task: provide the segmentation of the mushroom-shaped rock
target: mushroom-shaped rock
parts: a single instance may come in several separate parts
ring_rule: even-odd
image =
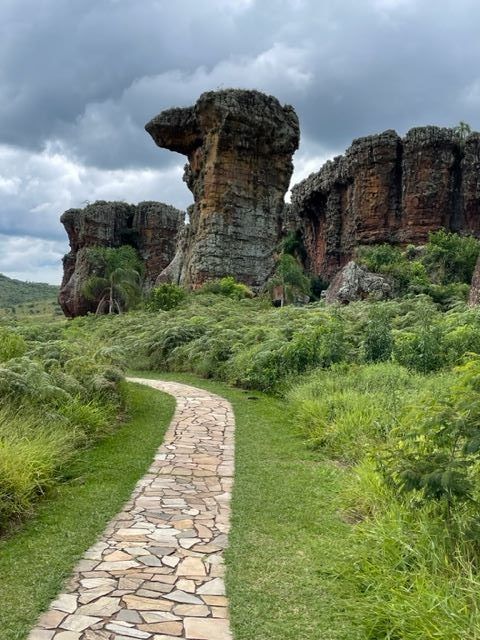
[[[190,226],[175,261],[183,266],[169,271],[178,274],[182,283],[194,288],[201,286],[205,281],[229,275],[255,289],[261,288],[271,273],[274,265],[274,251],[282,232],[284,216],[284,196],[288,188],[293,168],[292,157],[299,144],[299,126],[297,117],[292,107],[281,105],[277,99],[257,91],[233,89],[203,93],[193,107],[163,111],[146,125],[146,129],[158,146],[182,153],[188,157],[184,178],[194,197],[194,205],[190,212]]]

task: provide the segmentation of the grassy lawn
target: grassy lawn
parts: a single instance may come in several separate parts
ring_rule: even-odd
[[[53,494],[39,504],[36,515],[11,537],[0,541],[0,640],[23,640],[41,612],[56,595],[77,561],[103,530],[110,519],[118,512],[129,497],[136,483],[146,471],[169,423],[174,409],[174,399],[155,390],[129,384],[130,404],[130,419],[114,434],[78,458],[71,470],[72,481],[60,485]]]
[[[233,525],[227,559],[228,570],[227,587],[230,598],[232,623],[236,640],[354,640],[361,637],[356,625],[354,612],[346,610],[345,602],[350,586],[339,574],[339,556],[347,543],[348,528],[338,517],[335,504],[342,482],[342,471],[326,462],[319,462],[296,435],[283,401],[256,393],[247,392],[185,374],[158,374],[143,372],[137,374],[143,377],[176,380],[207,389],[230,400],[234,407],[236,419],[236,475],[233,502]]]

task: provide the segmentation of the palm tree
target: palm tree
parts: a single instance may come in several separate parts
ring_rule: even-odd
[[[83,294],[89,299],[94,300],[98,300],[96,311],[96,315],[103,314],[121,313],[133,305],[140,298],[141,292],[141,281],[139,273],[133,269],[117,268],[104,277],[96,276],[91,276],[86,282],[83,288]]]
[[[141,274],[142,266],[134,249],[128,246],[117,248],[94,248],[89,255],[89,260],[95,264],[94,268],[96,272],[87,279],[82,288],[83,295],[88,299],[97,301],[96,315],[103,314],[121,313],[131,307],[141,298],[142,290],[142,279]],[[98,275],[99,271],[103,275]]]

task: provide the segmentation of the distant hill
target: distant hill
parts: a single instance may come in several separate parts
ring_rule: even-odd
[[[0,308],[12,307],[21,304],[42,301],[53,301],[57,298],[59,287],[43,283],[25,282],[9,278],[0,273]]]

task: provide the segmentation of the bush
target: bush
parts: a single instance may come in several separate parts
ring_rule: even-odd
[[[371,310],[368,315],[368,320],[365,329],[365,335],[363,344],[365,362],[374,362],[385,361],[391,358],[393,346],[393,338],[390,319],[384,308],[375,306]]]
[[[473,237],[460,235],[441,230],[430,234],[423,261],[430,276],[435,283],[443,285],[454,283],[461,283],[470,284],[477,259],[480,253],[480,241]]]
[[[420,328],[416,331],[409,331],[398,333],[395,337],[393,352],[395,361],[408,368],[425,374],[430,372],[439,370],[446,362],[446,356],[443,344],[443,335],[441,326],[437,324],[430,327],[426,327]]]
[[[421,398],[421,403],[412,406],[403,418],[396,433],[396,438],[383,467],[389,481],[403,491],[414,491],[425,500],[445,501],[449,515],[456,503],[471,502],[480,492],[480,482],[477,477],[480,464],[480,435],[478,427],[480,423],[480,358],[475,358],[457,369],[457,380],[444,398],[436,390]],[[480,516],[480,512],[474,507],[475,517]]]
[[[148,311],[155,312],[162,310],[168,311],[179,306],[186,296],[186,291],[181,287],[174,284],[165,283],[154,287],[149,293],[145,306]]]
[[[240,300],[244,298],[249,298],[253,297],[252,291],[245,285],[236,281],[233,277],[228,276],[219,280],[205,283],[198,293],[212,293],[218,295],[222,295],[236,300]]]
[[[386,244],[368,247],[362,247],[358,252],[358,259],[361,264],[371,271],[380,273],[393,279],[395,287],[395,291],[397,295],[403,295],[409,292],[420,293],[429,285],[429,281],[426,269],[419,259],[410,260],[405,253],[398,247]]]

